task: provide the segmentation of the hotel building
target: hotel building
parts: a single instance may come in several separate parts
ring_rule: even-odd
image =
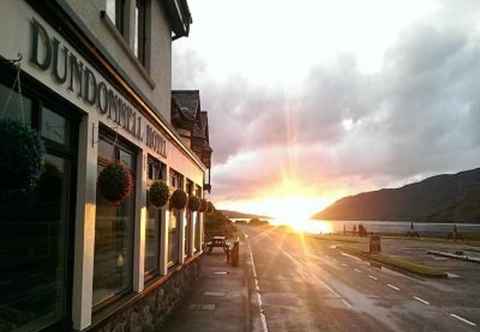
[[[203,197],[210,189],[210,149],[207,112],[201,111],[199,91],[171,91],[171,67],[172,41],[188,35],[192,20],[186,0],[2,0],[0,8],[0,119],[14,119],[37,131],[45,145],[44,167],[55,170],[44,188],[37,188],[14,200],[4,193],[0,201],[0,332],[98,331],[152,331],[158,327],[198,276],[203,240],[203,213],[172,209],[168,205],[159,209],[148,203],[149,184],[162,179],[173,189],[182,189],[189,195]],[[97,177],[110,163],[118,161],[128,168],[133,178],[133,189],[128,197],[117,204],[111,204],[98,190]]]

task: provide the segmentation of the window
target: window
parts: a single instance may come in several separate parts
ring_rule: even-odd
[[[63,331],[72,329],[68,322],[71,316],[69,307],[70,299],[72,259],[71,252],[73,222],[71,218],[72,187],[76,182],[74,178],[75,152],[75,139],[70,132],[65,132],[63,138],[72,144],[59,150],[52,147],[49,140],[44,138],[46,150],[43,172],[36,186],[29,192],[14,192],[8,193],[3,189],[0,198],[0,330],[5,332],[22,331],[36,332],[48,328]],[[8,108],[3,115],[17,120],[37,129],[42,133],[48,130],[40,119],[51,115],[64,125],[68,122],[71,127],[76,128],[77,122],[68,119],[44,107],[44,97],[37,97],[31,86],[24,83],[24,91],[28,93],[32,92],[30,96],[23,96],[23,113],[19,101],[19,94],[13,93]],[[3,107],[11,89],[0,83],[0,106]],[[51,109],[65,109],[71,116],[74,112],[68,105],[55,99]],[[0,65],[3,74],[1,80],[5,79],[6,72]]]
[[[189,209],[187,209],[186,214],[186,221],[184,224],[184,235],[185,233],[184,240],[185,244],[184,246],[185,256],[186,254],[187,256],[190,251],[191,243],[191,232],[193,225],[193,212]],[[188,197],[189,196],[193,195],[193,187],[194,189],[193,183],[191,180],[187,180],[186,189]]]
[[[178,263],[179,255],[179,234],[178,225],[179,211],[171,208],[168,229],[168,257],[169,265],[173,265]],[[173,190],[177,189],[181,189],[183,186],[183,176],[174,170],[170,169],[170,184],[173,188]]]
[[[126,0],[106,0],[106,11],[107,15],[115,25],[120,33],[125,36],[126,31],[125,16]]]
[[[199,251],[201,249],[200,246],[201,233],[200,226],[200,212],[196,212],[194,220],[194,227],[195,233],[194,231],[195,237],[194,245],[195,247],[195,251]],[[201,188],[200,186],[196,186],[195,195],[200,198],[201,198]]]
[[[146,60],[146,21],[147,23],[146,16],[147,12],[146,7],[146,0],[135,0],[134,25],[134,32],[133,36],[134,52],[135,55],[144,66],[146,63],[145,58]]]
[[[149,279],[157,274],[159,269],[160,239],[161,234],[162,210],[155,207],[149,203],[148,197],[147,198],[147,217],[145,243],[145,279]],[[155,180],[165,180],[165,176],[166,166],[155,158],[148,156],[148,186]],[[148,196],[148,190],[146,195]]]
[[[99,305],[131,290],[132,276],[133,242],[134,220],[134,192],[117,206],[102,197],[101,193],[97,190],[95,233],[95,246],[93,292],[93,305]],[[133,177],[135,174],[135,154],[126,144],[114,144],[115,140],[106,133],[101,131],[100,136],[98,154],[98,174],[113,160],[120,160],[129,167]]]
[[[68,136],[67,134],[68,130],[67,125],[68,123],[66,119],[46,108],[44,108],[41,117],[42,126],[41,127],[41,132],[42,136],[52,141],[63,145],[68,143]]]

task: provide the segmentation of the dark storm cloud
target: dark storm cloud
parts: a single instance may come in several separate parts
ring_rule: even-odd
[[[416,23],[400,34],[397,42],[385,54],[384,65],[378,73],[369,75],[360,72],[352,55],[342,55],[333,65],[313,67],[300,92],[292,93],[280,89],[258,86],[241,77],[234,77],[222,82],[210,79],[204,65],[197,66],[198,58],[188,59],[183,68],[176,67],[176,81],[180,88],[200,88],[203,104],[210,114],[211,134],[216,166],[213,170],[215,193],[219,198],[241,198],[253,194],[256,189],[270,185],[286,173],[326,187],[335,180],[355,190],[362,187],[400,183],[406,179],[448,171],[456,171],[480,166],[480,35],[478,27],[479,5],[477,1],[452,2],[444,2],[444,7],[427,21]],[[196,73],[195,79],[188,80],[189,73]]]

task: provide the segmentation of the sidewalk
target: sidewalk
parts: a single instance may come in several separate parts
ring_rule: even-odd
[[[234,332],[246,332],[250,330],[249,316],[248,283],[248,271],[246,263],[248,250],[244,241],[240,245],[240,262],[239,267],[233,267],[226,263],[225,254],[218,247],[209,255],[204,254],[202,258],[200,278],[196,281],[195,289],[172,314],[167,320],[161,331],[178,332],[197,331],[195,332],[211,331]]]

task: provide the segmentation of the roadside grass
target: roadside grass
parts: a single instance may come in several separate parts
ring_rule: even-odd
[[[355,238],[347,236],[335,235],[325,234],[327,235],[308,235],[312,238],[319,240],[329,241],[333,241],[349,243],[361,243],[366,241],[367,240],[362,241],[362,238]]]
[[[348,243],[366,243],[368,239],[367,237],[363,238],[358,237],[346,236],[331,234],[314,234],[304,233],[294,230],[291,226],[279,225],[281,226],[276,226],[276,230],[282,232],[292,235],[304,234],[302,236],[317,240],[326,241],[332,241]]]
[[[403,257],[394,256],[379,254],[371,255],[367,252],[356,248],[341,247],[340,249],[349,254],[357,256],[367,260],[375,262],[397,270],[404,271],[425,277],[434,278],[447,278],[447,273],[441,270],[422,264],[413,261]]]
[[[476,247],[480,247],[480,235],[474,234],[465,235],[465,240],[457,240],[435,237],[410,237],[398,235],[385,235],[381,237],[384,239],[391,239],[408,240],[424,242],[430,242],[450,244],[468,245]]]
[[[370,255],[369,259],[386,265],[391,267],[396,268],[410,272],[416,274],[427,277],[436,278],[447,278],[447,273],[438,269],[422,264],[417,263],[402,257],[395,256],[377,255]]]

